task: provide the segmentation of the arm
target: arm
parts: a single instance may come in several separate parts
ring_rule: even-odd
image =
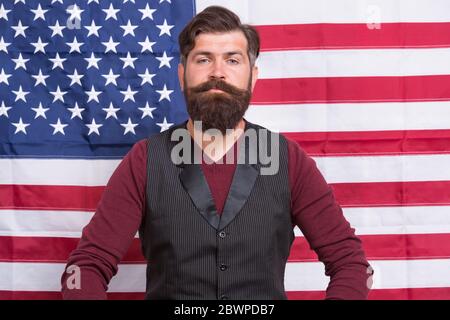
[[[106,292],[109,281],[117,272],[118,264],[129,248],[140,225],[145,203],[147,145],[146,140],[142,140],[136,144],[124,158],[111,177],[103,193],[95,213],[88,225],[83,229],[82,236],[77,247],[71,254],[67,262],[67,267],[74,265],[80,268],[81,289],[68,289],[66,280],[70,280],[71,274],[64,272],[61,279],[63,299],[106,299]]]
[[[368,275],[367,271],[369,266],[362,248],[360,239],[355,235],[354,230],[346,220],[340,207],[334,197],[332,190],[328,185],[312,159],[293,141],[289,141],[289,177],[291,189],[291,204],[293,221],[301,230],[310,246],[317,254],[320,261],[324,263],[326,275],[331,277],[326,294],[326,299],[366,299],[369,291],[367,285]]]

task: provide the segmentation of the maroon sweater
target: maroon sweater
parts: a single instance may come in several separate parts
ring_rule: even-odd
[[[107,286],[110,280],[116,273],[118,264],[127,251],[140,225],[142,216],[145,212],[147,173],[147,144],[145,139],[137,142],[125,157],[109,180],[92,220],[83,230],[82,237],[76,249],[71,254],[66,265],[77,265],[81,270],[81,289],[67,289],[65,280],[69,275],[65,273],[62,276],[62,291],[64,299],[105,299]],[[291,213],[293,223],[299,227],[314,251],[325,265],[326,275],[331,276],[326,295],[326,299],[366,299],[368,294],[367,281],[368,276],[367,272],[368,264],[359,239],[355,236],[354,231],[344,217],[341,208],[336,202],[332,191],[317,168],[313,159],[308,156],[295,142],[288,140],[289,161],[288,165],[291,196]],[[202,164],[202,168],[219,212],[222,211],[229,190],[236,165],[228,164]]]

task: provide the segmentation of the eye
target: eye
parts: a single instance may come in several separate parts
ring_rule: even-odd
[[[240,63],[238,59],[232,58],[231,58],[227,60],[227,63],[234,65],[236,65]]]
[[[209,62],[210,60],[208,58],[205,57],[197,59],[196,63],[201,64],[205,64]]]

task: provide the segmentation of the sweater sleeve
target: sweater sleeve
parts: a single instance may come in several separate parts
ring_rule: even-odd
[[[107,299],[106,293],[109,282],[118,271],[118,263],[127,252],[140,225],[145,204],[145,194],[147,170],[146,166],[147,152],[147,145],[146,140],[141,140],[133,146],[129,153],[125,156],[109,180],[98,205],[96,211],[91,220],[84,228],[77,248],[73,251],[68,259],[65,271],[61,278],[63,299]],[[75,271],[79,272],[79,285],[74,281]]]
[[[296,142],[288,140],[289,160],[289,179],[291,190],[291,210],[293,222],[299,227],[312,249],[317,253],[319,260],[325,264],[325,273],[330,279],[326,293],[326,299],[367,299],[369,290],[368,286],[369,266],[359,238],[355,235],[355,231],[346,220],[340,207],[336,201],[331,188],[326,182],[316,165],[314,160],[301,149]]]

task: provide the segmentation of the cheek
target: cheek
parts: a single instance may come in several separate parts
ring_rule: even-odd
[[[232,84],[241,89],[247,89],[249,85],[250,80],[250,76],[248,72],[248,71],[244,73],[242,72],[237,73],[233,75]]]
[[[185,74],[185,84],[189,87],[193,87],[198,85],[208,80],[208,78],[207,74],[198,68],[191,68],[188,73]]]

